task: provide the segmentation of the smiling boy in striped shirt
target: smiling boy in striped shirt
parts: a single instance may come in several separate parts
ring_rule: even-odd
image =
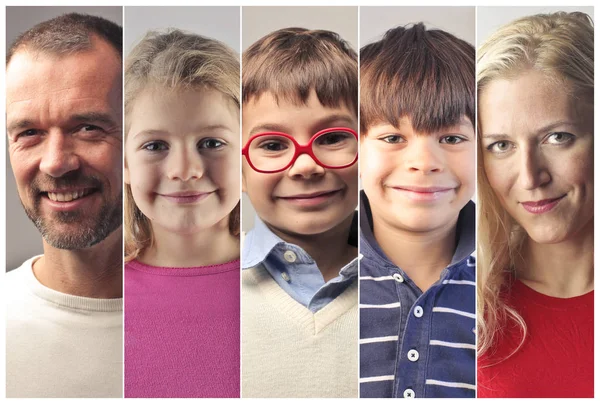
[[[360,171],[364,190],[361,194],[360,281],[360,397],[475,397],[475,264],[472,256],[475,243],[475,207],[472,201],[475,185],[475,51],[472,45],[442,30],[427,30],[422,23],[409,27],[398,27],[387,32],[381,40],[363,47],[360,53],[361,126]]]

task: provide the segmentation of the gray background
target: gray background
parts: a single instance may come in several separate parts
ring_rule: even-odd
[[[7,150],[6,155],[6,271],[12,270],[21,265],[23,261],[35,255],[42,254],[42,237],[38,231],[25,214],[19,199],[8,153],[8,141],[6,137]],[[103,17],[122,26],[122,7],[74,7],[6,7],[6,48],[10,46],[17,36],[41,22],[66,13],[75,12],[94,15]]]
[[[239,54],[240,50],[240,7],[125,7],[125,56],[129,53],[135,44],[141,40],[148,30],[159,30],[163,31],[168,28],[176,28],[212,38],[222,41]]]
[[[444,30],[474,45],[476,33],[476,12],[475,7],[360,7],[360,41],[361,47],[378,40],[388,30],[400,26],[423,22],[427,29],[435,28]]]
[[[502,26],[518,18],[541,13],[550,13],[560,11],[568,11],[566,12],[580,11],[585,12],[593,18],[593,7],[536,7],[477,7],[477,44],[478,46],[494,32]]]
[[[358,53],[358,7],[318,7],[242,7],[242,46],[244,50],[256,41],[269,33],[282,28],[297,27],[312,29],[323,29],[332,31],[337,33],[352,46],[354,50]],[[253,226],[255,212],[247,196],[242,194],[242,231],[248,232]]]

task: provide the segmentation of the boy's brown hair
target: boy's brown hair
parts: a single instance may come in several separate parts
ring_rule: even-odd
[[[282,99],[299,104],[305,104],[314,88],[321,105],[328,107],[337,107],[344,104],[358,114],[358,74],[357,53],[337,33],[324,30],[312,30],[301,28],[287,28],[272,32],[256,42],[244,52],[242,62],[242,103],[246,103],[255,97],[259,97],[266,92],[272,93],[276,100]]]
[[[431,133],[457,124],[465,114],[475,127],[475,47],[447,32],[435,29],[427,30],[421,22],[409,28],[399,27],[387,31],[381,40],[363,47],[360,52],[360,88],[361,92],[360,119],[361,132],[364,134],[373,125],[384,123],[398,126],[400,119],[407,117],[411,118],[413,127],[417,132]]]

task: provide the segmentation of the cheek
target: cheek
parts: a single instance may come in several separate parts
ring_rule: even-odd
[[[240,180],[240,169],[239,156],[231,154],[219,159],[215,159],[209,162],[209,169],[211,180],[218,186],[225,189],[229,194],[239,194]]]
[[[390,156],[377,151],[374,147],[365,147],[361,149],[361,159],[360,161],[361,165],[360,169],[362,182],[366,188],[380,184],[385,180],[393,170],[394,163],[393,165],[394,158]],[[399,156],[395,156],[393,157],[400,158]]]
[[[569,157],[565,156],[561,158],[556,158],[556,164],[554,164],[554,173],[553,178],[558,177],[563,179],[564,184],[575,186],[584,186],[593,190],[593,182],[594,178],[593,171],[593,144],[589,148],[572,153]]]
[[[511,188],[512,178],[513,174],[510,168],[513,165],[509,163],[509,160],[499,160],[490,158],[488,159],[484,159],[484,168],[486,176],[491,187],[500,200],[504,200],[508,198],[508,195]]]
[[[474,195],[476,178],[475,171],[475,159],[473,154],[469,152],[453,155],[449,161],[453,168],[454,173],[464,190],[468,192],[472,196]]]

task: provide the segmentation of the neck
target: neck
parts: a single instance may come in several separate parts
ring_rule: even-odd
[[[373,232],[378,244],[386,255],[393,263],[404,271],[423,292],[433,284],[438,281],[441,273],[450,263],[454,253],[456,244],[456,220],[442,227],[426,232],[415,232],[404,229],[400,229],[374,216],[373,221]]]
[[[303,235],[299,234],[285,233],[277,229],[271,228],[274,233],[285,241],[299,246],[305,251],[314,259],[326,282],[338,276],[340,269],[357,257],[358,253],[357,248],[348,244],[348,240],[351,229],[354,211],[349,217],[333,228],[323,233],[311,235]]]
[[[185,268],[221,264],[239,259],[240,253],[240,246],[239,237],[230,234],[228,226],[228,217],[214,226],[192,234],[183,234],[170,231],[159,226],[153,226],[153,245],[143,251],[138,260],[144,263],[155,266]]]
[[[79,250],[65,250],[55,248],[43,241],[44,256],[36,261],[33,266],[34,273],[39,282],[49,288],[66,294],[85,297],[109,299],[122,297],[123,282],[122,277],[122,270],[123,244],[121,226],[101,242],[91,247]]]
[[[546,295],[563,298],[575,297],[593,291],[594,276],[593,259],[593,220],[583,230],[574,237],[556,244],[543,244],[537,243],[529,238],[525,242],[522,260],[517,265],[519,279],[534,290]]]

